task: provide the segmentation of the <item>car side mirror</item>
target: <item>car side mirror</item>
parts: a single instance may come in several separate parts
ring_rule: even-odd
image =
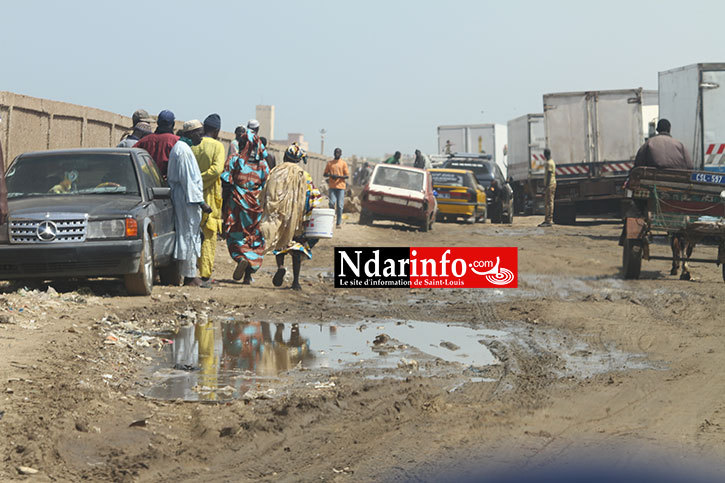
[[[171,199],[171,189],[168,187],[148,187],[148,194],[150,199]]]

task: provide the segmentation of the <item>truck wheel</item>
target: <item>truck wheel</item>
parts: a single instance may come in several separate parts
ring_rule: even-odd
[[[555,205],[554,210],[553,216],[553,220],[555,224],[564,225],[574,225],[576,222],[576,206],[572,204],[568,205]]]
[[[161,284],[164,285],[179,286],[182,282],[182,277],[180,271],[180,263],[176,260],[172,260],[169,264],[159,269],[159,276]]]
[[[124,280],[126,289],[129,295],[150,295],[152,291],[154,274],[153,269],[154,262],[152,245],[148,233],[144,233],[143,244],[140,259],[138,272],[125,275]]]
[[[373,223],[373,219],[371,215],[366,211],[362,209],[360,215],[359,220],[359,224],[364,225],[371,226]]]
[[[625,239],[623,247],[623,270],[625,279],[638,279],[640,275],[642,256],[642,241],[634,239]]]

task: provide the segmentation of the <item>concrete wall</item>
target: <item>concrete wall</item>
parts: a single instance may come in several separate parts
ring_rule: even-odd
[[[6,166],[18,155],[24,152],[33,151],[85,147],[115,147],[133,123],[130,117],[89,107],[27,96],[0,90],[0,136],[5,154]],[[320,186],[325,181],[322,175],[328,158],[315,153],[308,153],[308,163],[305,168],[311,175],[316,185]],[[275,153],[277,161],[281,163],[286,145],[274,143],[268,149]],[[227,149],[234,136],[232,132],[221,132],[220,137]],[[180,128],[183,121],[177,121],[176,128]]]

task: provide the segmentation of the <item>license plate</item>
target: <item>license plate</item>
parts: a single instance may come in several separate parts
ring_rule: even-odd
[[[691,178],[692,181],[709,183],[718,184],[725,184],[725,175],[705,173],[692,173]]]
[[[438,193],[438,197],[441,198],[450,198],[450,194],[448,193]]]
[[[405,205],[409,202],[408,201],[404,199],[393,197],[388,196],[384,196],[383,199],[386,202],[394,204]]]

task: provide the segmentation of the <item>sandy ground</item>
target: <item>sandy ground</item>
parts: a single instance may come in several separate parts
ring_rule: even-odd
[[[342,481],[431,479],[438,475],[509,464],[525,467],[561,459],[577,452],[626,451],[627,458],[659,458],[658,464],[678,465],[682,457],[718,461],[725,455],[725,354],[725,315],[722,304],[725,287],[720,266],[693,263],[694,280],[685,282],[669,274],[667,262],[644,262],[641,281],[623,281],[620,272],[619,224],[587,219],[576,227],[537,228],[540,217],[517,218],[512,226],[481,224],[436,224],[432,232],[423,234],[389,222],[359,227],[353,217],[334,238],[315,247],[313,260],[303,265],[303,293],[271,286],[273,259],[268,259],[251,287],[230,281],[233,266],[222,243],[217,251],[216,285],[211,289],[156,287],[152,298],[128,298],[117,281],[94,281],[19,289],[7,285],[0,301],[0,479],[152,481],[329,480]],[[164,331],[193,323],[198,316],[254,321],[319,324],[321,328],[347,324],[376,325],[380,320],[424,321],[500,331],[506,335],[481,341],[481,350],[490,350],[498,360],[493,366],[471,367],[422,356],[419,367],[390,368],[384,377],[372,377],[366,365],[330,370],[296,368],[254,385],[247,397],[218,403],[152,399],[146,396],[166,344]],[[519,246],[520,288],[511,290],[409,289],[334,290],[330,276],[334,246]],[[696,255],[714,257],[716,249],[702,246]]]

